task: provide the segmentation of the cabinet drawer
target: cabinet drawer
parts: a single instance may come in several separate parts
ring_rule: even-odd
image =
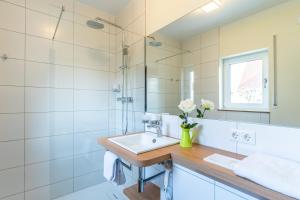
[[[173,194],[174,200],[192,200],[197,199],[202,200],[214,200],[214,184],[204,180],[179,168],[178,167],[174,167],[173,176]]]
[[[215,200],[259,200],[242,192],[228,186],[218,182],[216,182],[215,193]]]

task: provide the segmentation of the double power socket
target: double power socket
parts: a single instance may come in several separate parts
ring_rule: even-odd
[[[232,129],[230,139],[232,141],[246,144],[255,145],[256,143],[256,133],[253,131],[248,131],[236,129]]]

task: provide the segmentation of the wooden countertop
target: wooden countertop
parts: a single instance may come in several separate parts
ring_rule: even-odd
[[[178,145],[174,145],[159,149],[137,155],[109,141],[108,138],[99,138],[98,143],[102,145],[107,149],[112,152],[134,165],[142,167],[148,166],[159,163],[163,161],[171,158],[174,162],[194,171],[209,177],[215,180],[237,189],[250,195],[260,199],[281,200],[295,200],[295,199],[272,190],[236,175],[232,171],[227,169],[207,162],[202,159],[215,153],[216,153],[232,157],[238,159],[244,158],[244,156],[242,155],[214,148],[196,144],[194,144],[192,148],[188,148],[186,149],[182,148]]]

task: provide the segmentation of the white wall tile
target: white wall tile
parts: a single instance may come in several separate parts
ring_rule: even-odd
[[[72,111],[73,109],[73,90],[71,89],[60,89],[38,88],[26,88],[26,112],[39,112],[60,111]]]
[[[24,61],[12,59],[9,59],[4,62],[0,62],[0,85],[6,85],[23,86],[24,84]]]
[[[24,192],[24,168],[22,167],[18,167],[20,168],[15,168],[3,171],[0,172],[0,198],[1,198],[18,193]]]
[[[24,112],[24,90],[22,87],[6,86],[0,86],[0,97],[1,95],[0,102],[0,113],[13,113]]]
[[[236,144],[230,140],[231,132],[232,134],[232,129],[236,129],[236,123],[234,122],[220,121],[216,120],[194,119],[194,121],[199,124],[198,125],[196,129],[199,134],[196,140],[199,143],[207,146],[216,147],[225,150],[235,152],[236,146]]]
[[[44,137],[45,136],[56,135],[72,133],[73,131],[73,113],[71,112],[52,112],[50,113],[27,113],[26,116],[26,138]]]
[[[68,66],[68,67],[60,65],[51,65],[51,71],[50,76],[51,80],[50,83],[51,87],[60,88],[73,88],[74,86],[74,72],[73,68]]]
[[[102,50],[99,50],[85,47],[77,46],[77,44],[74,48],[74,65],[77,66],[99,70],[109,71],[109,67],[108,65],[109,63],[109,58],[108,53]]]
[[[48,39],[40,38],[31,36],[27,36],[26,39],[26,52],[27,52],[26,56],[28,60],[33,61],[43,62],[64,65],[68,65],[72,66],[73,64],[73,46],[70,44],[60,42],[56,41],[52,41]]]
[[[19,141],[1,142],[0,143],[0,161],[1,159],[0,166],[0,170],[6,169],[10,168],[24,165],[24,141],[20,140]]]
[[[186,40],[182,41],[182,49],[192,51],[199,50],[201,47],[201,36],[199,35],[192,37]]]
[[[214,77],[218,76],[219,70],[219,65],[218,61],[215,61],[211,62],[203,63],[200,65],[199,76],[201,78]]]
[[[132,68],[130,68],[129,75],[131,77],[129,77],[131,88],[140,88],[145,87],[145,68],[144,64],[140,64],[142,65],[138,65]]]
[[[196,79],[194,85],[195,83],[195,93],[200,93],[204,94],[211,93],[215,94],[218,93],[218,77],[209,77],[211,78]]]
[[[55,136],[42,138],[32,139],[26,140],[25,147],[26,149],[25,153],[26,153],[25,159],[26,157],[26,164],[34,163],[38,162],[45,161],[52,159],[62,158],[70,156],[73,154],[73,136],[71,135],[62,135],[60,136]]]
[[[56,16],[58,17],[60,13],[62,4],[64,6],[66,11],[64,13],[62,17],[64,19],[72,20],[73,18],[73,13],[72,15],[73,7],[73,1],[71,0],[42,0],[44,1],[36,0],[27,0],[26,2],[26,6],[31,9],[42,12],[49,15]]]
[[[67,65],[72,66],[73,64],[73,45],[55,41],[50,43],[50,63],[53,63],[63,65]]]
[[[25,5],[25,0],[6,0],[6,1],[16,5],[19,5],[24,7]]]
[[[133,104],[133,110],[135,111],[144,112],[145,108],[144,104],[145,100],[145,90],[144,88],[141,88],[137,89],[133,89],[132,93],[133,101],[134,101]]]
[[[78,111],[80,112],[75,112],[75,132],[95,131],[98,130],[107,130],[108,128],[108,120],[107,122],[108,116],[108,111]]]
[[[98,71],[79,68],[75,69],[75,88],[77,89],[81,89],[100,90],[108,90],[109,74],[108,72]]]
[[[169,137],[179,138],[180,136],[180,132],[181,132],[180,128],[180,124],[181,122],[178,116],[170,115],[162,115],[163,125],[162,130],[164,135],[171,136]]]
[[[72,157],[70,158],[53,160],[53,161],[46,162],[35,164],[29,165],[25,167],[25,189],[28,190],[58,182],[68,179],[72,178],[73,174],[73,159]]]
[[[4,200],[24,200],[25,198],[24,193],[20,194],[13,195],[3,199]]]
[[[70,43],[73,43],[73,31],[74,33],[73,26],[73,22],[62,19],[60,22],[59,27],[57,30],[54,40],[59,41]],[[56,24],[58,22],[58,18],[56,17],[51,17],[51,24],[54,24],[54,27],[53,25],[51,30],[50,28],[50,35],[51,39],[53,38]]]
[[[109,103],[109,99],[108,92],[87,90],[76,90],[75,93],[75,110],[104,110],[108,109]]]
[[[237,147],[238,153],[248,155],[256,152],[260,152],[270,154],[281,157],[293,160],[300,162],[299,144],[300,138],[300,129],[296,128],[281,127],[277,126],[264,125],[245,123],[238,123],[238,129],[248,131],[254,131],[256,134],[256,145],[250,145],[239,143]]]
[[[1,42],[0,51],[0,55],[6,54],[9,58],[13,58],[24,59],[24,52],[25,40],[25,36],[22,34],[8,31],[0,30],[0,44]]]
[[[29,36],[26,36],[26,59],[29,60],[34,61],[45,62],[49,63],[50,57],[50,40],[46,39]]]
[[[50,95],[50,89],[46,88],[26,88],[25,91],[25,111],[28,112],[46,112],[50,111],[50,100],[51,102]]]
[[[219,46],[217,45],[212,45],[214,46],[210,46],[206,48],[201,49],[201,63],[209,62],[211,61],[215,61],[219,59]]]
[[[25,20],[24,22],[25,14],[25,8],[18,6],[2,1],[0,1],[0,19],[5,19],[0,21],[0,28],[11,30],[22,33],[26,32],[25,31]]]
[[[31,138],[49,136],[50,134],[50,129],[51,123],[50,114],[48,113],[28,113],[26,114],[25,123],[25,137],[27,138]]]
[[[104,50],[108,48],[109,46],[108,42],[109,40],[108,34],[105,32],[101,30],[96,29],[92,29],[86,26],[87,25],[75,24],[74,29],[74,40],[75,44],[86,47],[94,48],[95,49]]]
[[[50,103],[51,111],[73,111],[73,101],[74,97],[73,90],[71,89],[51,89],[50,92],[50,99],[51,99]]]
[[[82,176],[76,177],[74,180],[75,191],[76,191],[89,187],[93,185],[99,184],[105,182],[106,180],[103,176],[101,171],[96,171]]]
[[[26,62],[26,82],[26,86],[45,87],[66,88],[73,88],[73,68],[71,67],[64,66],[51,64],[34,62]]]
[[[74,154],[79,155],[77,154],[82,154],[94,151],[102,150],[104,149],[102,146],[98,144],[98,138],[103,137],[109,136],[109,134],[108,130],[105,130],[103,131],[87,132],[75,134],[74,137]]]
[[[0,114],[0,126],[1,128],[0,141],[5,141],[12,140],[23,139],[24,137],[24,114]]]
[[[26,72],[25,77],[26,83],[25,81],[26,86],[45,87],[50,87],[50,64],[34,62],[26,62]]]
[[[201,35],[201,48],[205,48],[209,46],[215,45],[219,43],[219,32],[218,28],[217,28],[206,32]]]
[[[49,39],[52,37],[55,26],[55,24],[51,21],[51,17],[49,15],[38,12],[31,10],[28,9],[26,12],[26,33],[28,34],[46,38]]]
[[[101,171],[99,170],[103,169],[103,161],[102,159],[104,155],[105,151],[106,150],[101,150],[99,151],[93,152],[75,156],[74,165],[74,170],[75,176],[78,176],[90,173],[96,171]]]
[[[40,199],[47,200],[51,200],[56,198],[73,192],[73,181],[72,179],[70,180],[63,181],[58,183],[43,187],[37,188],[35,190],[27,191],[25,194],[25,198],[29,200],[42,200]]]

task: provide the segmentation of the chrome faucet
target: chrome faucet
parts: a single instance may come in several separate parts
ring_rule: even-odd
[[[143,120],[143,123],[147,124],[147,127],[150,128],[156,128],[157,137],[161,137],[162,135],[162,120]]]

